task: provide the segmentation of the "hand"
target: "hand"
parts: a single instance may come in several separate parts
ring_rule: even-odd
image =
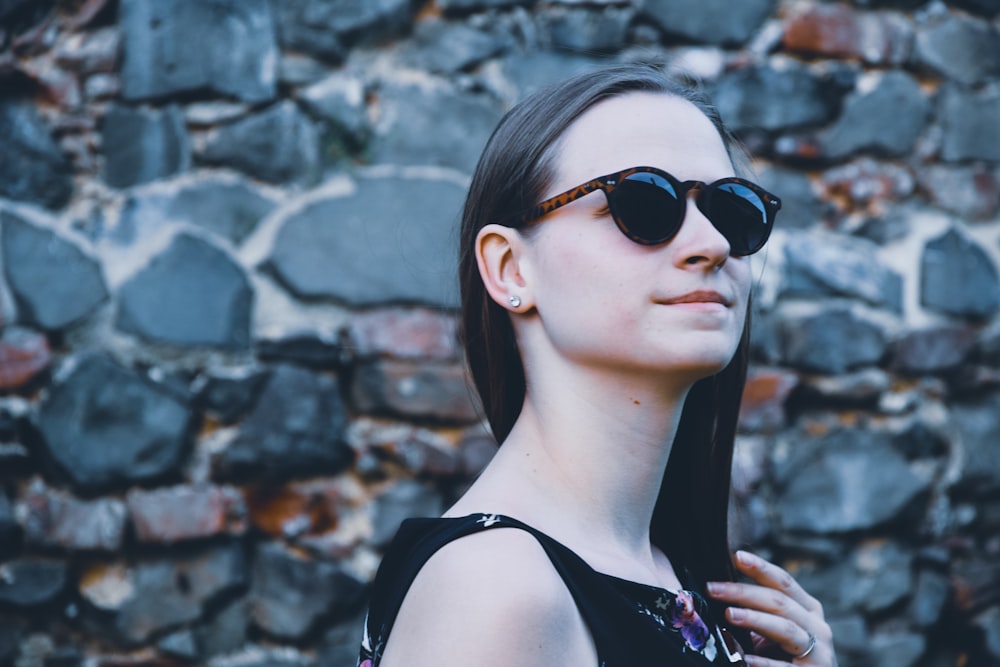
[[[837,662],[830,627],[825,620],[821,604],[806,592],[788,572],[764,559],[744,551],[738,551],[734,559],[737,569],[756,583],[712,582],[708,583],[708,592],[711,597],[731,605],[725,613],[729,625],[749,629],[754,642],[752,654],[745,657],[749,667],[782,667],[807,665],[817,667],[837,667]]]

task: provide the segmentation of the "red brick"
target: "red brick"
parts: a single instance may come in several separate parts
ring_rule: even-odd
[[[246,512],[241,494],[233,488],[209,486],[178,486],[151,490],[132,490],[125,501],[138,541],[149,543],[172,543],[184,540],[210,537],[222,534],[242,534],[245,530],[245,516]]]
[[[750,370],[743,396],[739,420],[740,430],[749,432],[772,431],[779,429],[785,425],[784,404],[789,395],[799,384],[798,375],[791,372],[775,370]]]
[[[842,3],[813,7],[791,17],[785,25],[783,41],[786,50],[803,53],[844,58],[857,58],[873,64],[901,64],[906,61],[912,44],[913,32],[912,26],[901,16],[882,12],[877,13],[860,11]]]
[[[352,351],[359,357],[386,356],[404,359],[448,360],[460,358],[457,337],[457,320],[455,315],[423,308],[393,308],[375,310],[359,313],[353,316],[348,327],[348,335]]]
[[[0,390],[8,391],[17,389],[24,386],[48,367],[51,359],[50,349],[46,337],[42,334],[18,328],[8,328],[0,341]]]

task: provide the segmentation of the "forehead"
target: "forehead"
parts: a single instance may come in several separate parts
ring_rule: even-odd
[[[556,147],[553,192],[561,191],[599,176],[635,166],[654,166],[669,172],[681,180],[693,179],[708,182],[733,175],[733,168],[722,139],[711,121],[691,102],[672,95],[660,93],[634,92],[602,101],[587,111],[569,126]]]

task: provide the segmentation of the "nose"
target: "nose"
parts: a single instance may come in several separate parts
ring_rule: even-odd
[[[729,242],[696,205],[694,193],[689,193],[686,204],[685,217],[679,231],[669,245],[675,252],[675,262],[680,266],[691,268],[703,268],[707,270],[716,270],[724,265],[730,256],[731,248]]]

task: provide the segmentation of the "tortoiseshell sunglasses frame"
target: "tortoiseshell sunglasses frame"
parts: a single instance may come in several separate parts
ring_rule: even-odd
[[[759,197],[764,208],[767,231],[762,241],[743,255],[748,255],[758,251],[767,241],[777,212],[781,207],[780,199],[754,183],[737,177],[727,177],[707,184],[703,181],[691,180],[682,182],[671,174],[658,168],[646,166],[638,166],[596,178],[547,199],[522,214],[515,217],[513,226],[517,227],[526,225],[597,190],[603,191],[607,197],[612,216],[619,230],[632,241],[642,245],[657,245],[668,242],[680,229],[686,210],[688,195],[693,192],[697,193],[729,183],[733,183],[746,187]],[[626,226],[616,213],[611,203],[611,194],[618,185],[630,176],[637,173],[650,173],[665,179],[676,189],[681,208],[680,221],[670,234],[654,240],[647,239],[636,235]]]

